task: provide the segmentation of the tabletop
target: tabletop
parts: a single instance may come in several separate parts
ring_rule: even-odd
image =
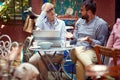
[[[52,47],[48,49],[43,49],[39,47],[31,47],[28,49],[38,51],[61,51],[70,50],[74,48],[75,47]]]

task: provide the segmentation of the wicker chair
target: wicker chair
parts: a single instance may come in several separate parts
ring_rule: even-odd
[[[95,49],[98,61],[98,64],[104,64],[104,59],[100,57],[103,56],[108,57],[112,57],[113,59],[114,65],[117,65],[117,59],[120,58],[120,49],[110,48],[106,48],[105,46],[95,45],[94,48]]]
[[[96,80],[96,77],[95,76],[104,76],[104,78],[109,78],[107,77],[108,75],[110,79],[111,77],[110,76],[114,77],[116,79],[114,80],[118,80],[118,76],[120,75],[119,71],[120,69],[120,65],[119,67],[117,63],[118,59],[119,57],[120,59],[120,49],[110,48],[106,48],[105,46],[95,45],[94,48],[96,52],[96,54],[98,61],[97,65],[90,65],[86,67],[86,75],[88,76],[92,76],[93,78],[93,80]],[[104,64],[104,60],[103,55],[104,57],[113,58],[113,64],[115,65],[109,66],[105,66]],[[99,78],[102,80],[104,80],[103,77]]]

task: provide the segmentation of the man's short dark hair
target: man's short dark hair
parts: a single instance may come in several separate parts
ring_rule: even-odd
[[[91,10],[94,15],[96,12],[96,3],[92,0],[84,0],[81,4],[81,6],[85,6],[85,7],[87,11],[90,10]]]

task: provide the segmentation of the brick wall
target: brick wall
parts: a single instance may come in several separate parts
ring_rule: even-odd
[[[35,12],[36,14],[40,14],[42,4],[42,0],[31,0],[31,5],[34,13]]]
[[[101,17],[107,21],[109,25],[113,26],[112,25],[114,24],[115,20],[115,0],[95,0],[97,4],[97,15]]]

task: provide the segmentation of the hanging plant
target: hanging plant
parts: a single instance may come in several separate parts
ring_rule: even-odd
[[[5,12],[5,10],[6,12],[10,4],[10,2],[13,0],[6,0],[6,1],[1,4],[3,5],[0,5],[0,15],[4,14]]]
[[[23,1],[15,0],[4,0],[4,2],[1,2],[0,5],[0,18],[4,21],[2,22],[7,22],[9,18],[10,19],[17,19],[15,18],[13,17],[15,16],[16,17],[17,14],[17,17],[20,16],[21,12],[22,14],[22,9],[23,11],[25,10],[30,6],[28,4],[29,0],[21,0]]]
[[[0,17],[2,18],[3,22],[7,22],[8,20],[7,10],[10,5],[10,4],[12,0],[7,0],[1,4],[0,7]]]

